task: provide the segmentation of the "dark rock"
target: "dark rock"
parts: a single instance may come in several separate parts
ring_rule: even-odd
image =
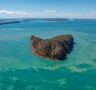
[[[32,50],[33,54],[34,54],[40,57],[48,59],[57,60],[64,60],[65,59],[67,54],[71,52],[69,51],[71,51],[73,46],[73,43],[74,39],[73,41],[73,36],[69,34],[67,35],[62,35],[54,37],[50,39],[46,39],[44,40],[40,38],[33,36],[31,37],[32,45]]]

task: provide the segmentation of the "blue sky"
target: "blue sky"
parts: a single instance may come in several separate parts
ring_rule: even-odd
[[[29,17],[44,18],[48,17],[51,18],[57,18],[55,17],[60,18],[95,18],[96,20],[96,0],[0,0],[0,18],[15,18],[26,17],[24,18]]]

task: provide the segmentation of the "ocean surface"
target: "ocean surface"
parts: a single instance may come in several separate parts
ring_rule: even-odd
[[[78,20],[68,20],[63,22],[47,21],[40,20],[23,22],[19,23],[10,24],[6,24],[0,25],[0,90],[96,90],[96,20],[82,20],[76,19]],[[46,39],[47,38],[51,38],[57,35],[62,35],[65,34],[72,34],[74,37],[74,47],[71,53],[68,55],[66,60],[58,62],[55,62],[48,60],[43,59],[33,55],[31,51],[31,44],[30,39],[31,35],[35,35],[42,38]]]

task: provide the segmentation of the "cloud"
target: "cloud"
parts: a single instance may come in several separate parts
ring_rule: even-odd
[[[73,15],[72,13],[68,13],[58,12],[55,10],[46,9],[42,11],[40,11],[36,12],[38,11],[32,12],[21,11],[9,10],[0,10],[0,14],[3,15],[1,14],[9,16],[12,15],[17,16],[21,16],[34,17],[69,17]]]
[[[40,14],[38,15],[43,14],[49,14],[50,13],[51,14],[57,12],[54,10],[45,9],[44,11],[34,12],[33,13],[31,12],[20,11],[8,10],[0,10],[0,14],[13,15],[35,15],[38,14],[36,15]]]
[[[96,12],[94,11],[91,12],[85,15],[87,18],[96,18]]]
[[[91,13],[92,15],[96,15],[96,12],[92,11]]]
[[[48,18],[52,17],[56,18],[54,17],[59,18],[96,18],[96,12],[94,11],[93,11],[89,13],[84,13],[86,14],[82,13],[77,13],[65,12],[55,11],[57,10],[44,9],[46,10],[38,11],[33,11],[29,12],[27,11],[22,11],[18,10],[20,11],[10,10],[0,10],[0,17],[3,17],[4,14],[4,16],[8,16],[12,17],[10,16],[15,17],[39,17],[37,18],[46,17],[44,18],[50,17]]]
[[[53,10],[46,9],[44,12],[47,13],[55,13],[57,11]]]
[[[0,10],[0,14],[11,15],[30,15],[26,12],[20,11],[8,10]]]
[[[10,11],[4,10],[0,10],[0,14],[14,14],[14,11]]]

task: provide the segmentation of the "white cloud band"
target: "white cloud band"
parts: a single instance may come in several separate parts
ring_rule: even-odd
[[[15,17],[55,17],[68,18],[96,18],[96,12],[91,11],[93,12],[90,13],[88,14],[83,14],[69,13],[60,12],[53,10],[45,9],[44,11],[40,11],[36,12],[37,11],[33,12],[20,11],[10,10],[0,10],[0,15],[2,15],[2,14],[6,16],[11,16],[9,15],[13,16],[12,15]]]

